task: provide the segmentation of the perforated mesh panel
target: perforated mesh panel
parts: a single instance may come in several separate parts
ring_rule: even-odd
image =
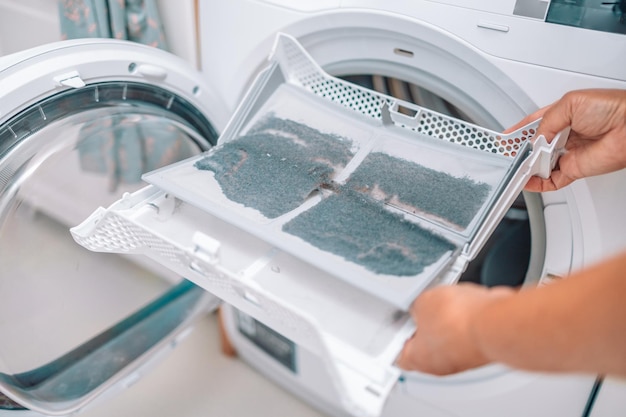
[[[156,237],[151,233],[121,217],[112,213],[108,213],[99,223],[96,231],[87,237],[81,237],[75,236],[77,243],[93,251],[102,252],[125,253],[132,253],[143,252],[150,250],[157,252],[160,257],[169,262],[179,266],[188,266],[187,258],[183,251],[161,239]]]
[[[281,43],[283,47],[282,64],[291,82],[296,82],[319,96],[341,104],[348,108],[377,119],[381,119],[381,109],[384,102],[391,106],[392,99],[336,78],[329,77],[312,61],[298,45],[285,38],[285,42]]]
[[[531,139],[536,132],[535,128],[530,128],[527,130],[509,135],[504,135],[500,134],[435,113],[422,110],[420,114],[419,126],[413,130],[431,137],[474,148],[482,151],[494,153],[512,157],[516,156],[523,143]]]
[[[288,37],[282,37],[278,44],[276,52],[280,59],[281,66],[292,83],[297,83],[317,95],[329,100],[340,104],[347,108],[376,119],[382,119],[381,109],[386,102],[390,109],[397,100],[392,97],[384,95],[327,75],[298,44]],[[516,156],[523,143],[529,140],[535,133],[536,126],[523,132],[516,132],[506,135],[477,126],[421,107],[410,103],[402,102],[402,106],[416,112],[417,123],[411,127],[400,122],[393,122],[397,125],[434,138],[473,148],[478,150],[511,157]]]

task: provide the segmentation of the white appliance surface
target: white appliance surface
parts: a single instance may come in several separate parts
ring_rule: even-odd
[[[455,104],[481,124],[496,129],[506,127],[534,109],[549,104],[570,89],[592,87],[626,87],[623,70],[626,66],[623,36],[546,24],[536,19],[513,16],[514,0],[504,2],[410,1],[335,0],[292,2],[281,0],[234,0],[225,2],[199,2],[200,57],[206,84],[211,86],[210,97],[220,108],[211,110],[220,130],[259,70],[263,68],[276,33],[282,31],[297,37],[322,67],[335,74],[380,73],[428,86],[433,92]],[[327,400],[325,388],[315,384],[316,357],[298,350],[300,375],[287,371],[246,339],[237,328],[235,312],[228,310],[227,325],[234,344],[251,368],[238,359],[224,358],[219,350],[215,315],[207,316],[161,365],[138,381],[123,381],[129,387],[114,398],[103,398],[85,410],[81,415],[182,415],[294,415],[303,416],[344,415],[340,405]],[[419,411],[429,416],[574,415],[585,407],[594,380],[588,377],[549,376],[516,372],[495,365],[443,379],[408,373],[392,393],[383,416],[416,415]],[[565,190],[541,196],[532,206],[534,245],[541,254],[538,269],[540,276],[561,276],[626,247],[626,234],[620,217],[626,202],[626,191],[616,192],[624,182],[623,172],[577,183]],[[611,383],[598,396],[599,411],[620,415],[623,386]],[[41,243],[61,244],[53,233],[48,235],[42,225]],[[9,36],[3,33],[0,52],[22,49],[7,43]],[[56,30],[53,23],[41,13],[48,34]],[[567,53],[563,45],[577,43],[577,55]],[[12,10],[23,10],[3,0],[0,5]],[[192,26],[186,15],[185,31]],[[12,111],[2,107],[0,116]],[[152,295],[151,284],[145,290]]]

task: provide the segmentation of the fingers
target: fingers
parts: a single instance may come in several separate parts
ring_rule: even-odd
[[[510,287],[500,287],[488,288],[474,284],[463,283],[452,286],[441,286],[422,293],[416,300],[411,309],[411,313],[418,326],[413,336],[405,342],[404,347],[397,360],[397,365],[404,369],[423,372],[436,375],[446,375],[463,371],[487,364],[488,360],[482,351],[472,331],[478,313],[489,304],[515,293]]]
[[[503,131],[504,134],[510,133],[519,129],[534,121],[539,120],[550,106],[545,107],[540,109],[531,114],[528,115],[514,125],[510,127]]]
[[[465,370],[456,367],[452,361],[441,360],[441,355],[436,354],[437,351],[428,346],[424,342],[416,332],[406,343],[396,363],[402,369],[420,372],[439,376],[448,375]]]
[[[561,99],[546,108],[543,114],[543,117],[537,129],[537,136],[543,135],[549,143],[559,132],[572,125],[573,113],[573,107],[576,97],[569,93]]]
[[[503,131],[503,133],[510,133],[528,124],[541,118],[542,119],[538,127],[537,136],[541,134],[550,142],[557,133],[569,126],[571,122],[571,102],[573,99],[566,95],[563,99],[559,100],[554,103],[544,107],[528,115],[514,125]]]
[[[416,333],[406,343],[397,361],[398,366],[404,369],[424,372],[437,375],[444,375],[461,371],[476,366],[480,362],[477,354],[469,339],[467,320],[473,309],[474,299],[482,297],[482,292],[487,291],[484,287],[460,284],[456,286],[446,286],[438,287],[423,293],[418,297],[411,308],[411,314],[418,326]]]
[[[532,192],[545,192],[554,191],[562,188],[572,183],[576,179],[564,175],[562,171],[558,170],[553,170],[549,178],[545,179],[535,176],[530,178],[526,185],[525,184],[524,190]]]
[[[421,356],[416,352],[415,353],[417,343],[415,342],[416,336],[415,332],[405,343],[403,348],[398,357],[396,361],[396,365],[402,369],[409,370],[417,370],[422,368],[418,362]]]
[[[513,131],[526,124],[541,117],[542,118],[537,129],[536,137],[543,135],[549,143],[560,132],[571,125],[573,112],[572,107],[576,97],[571,94],[566,94],[564,97],[554,103],[539,110],[528,116],[514,126],[507,130]],[[545,192],[557,190],[569,184],[575,180],[566,175],[561,171],[557,169],[553,170],[549,178],[545,179],[538,177],[532,177],[525,186],[524,190],[534,192]]]
[[[506,129],[503,133],[510,133],[538,119],[542,119],[538,127],[537,135],[544,135],[549,142],[553,139],[556,134],[571,125],[574,104],[578,99],[576,94],[566,93],[561,99],[530,114],[514,125]]]
[[[532,176],[528,181],[524,188],[525,191],[534,192],[542,192],[553,191],[557,189],[555,185],[552,181],[552,178],[544,179],[537,176]]]

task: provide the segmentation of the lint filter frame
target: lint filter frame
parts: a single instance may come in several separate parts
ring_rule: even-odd
[[[326,374],[339,401],[350,415],[379,416],[386,398],[401,372],[392,364],[414,326],[406,312],[417,295],[429,286],[455,283],[485,243],[532,175],[549,177],[569,132],[563,131],[549,143],[542,136],[534,138],[539,120],[509,134],[498,133],[370,90],[326,74],[293,37],[279,33],[266,69],[260,73],[237,109],[215,147],[205,153],[152,172],[142,178],[151,185],[123,197],[108,208],[100,208],[71,231],[76,242],[93,251],[143,255],[189,279],[324,359]]]
[[[164,191],[254,235],[280,249],[317,266],[335,276],[404,308],[433,280],[456,281],[468,262],[475,257],[524,186],[530,175],[548,176],[557,148],[562,145],[558,138],[549,144],[542,140],[531,143],[538,121],[515,132],[505,135],[372,91],[326,74],[294,38],[280,34],[277,39],[268,70],[257,79],[221,136],[217,146],[205,154],[148,174],[143,179]],[[363,254],[353,254],[352,259],[332,248],[323,248],[284,230],[320,229],[336,227],[319,212],[332,202],[327,199],[356,190],[364,196],[381,202],[387,210],[442,240],[425,246],[450,244],[450,248],[424,261],[423,270],[416,274],[402,270],[401,275],[383,270],[374,271],[357,258]],[[242,139],[265,141],[269,132],[282,143],[310,141],[295,152],[314,147],[308,133],[325,135],[349,148],[349,161],[334,162],[335,173],[304,190],[303,199],[282,210],[255,207],[257,197],[265,198],[269,204],[279,201],[281,193],[290,190],[281,176],[266,172],[268,164],[232,180],[230,195],[223,192],[228,185],[215,180],[218,173],[197,169],[226,153],[228,159],[241,149]],[[274,144],[252,150],[232,165],[237,165],[256,152],[276,169],[291,162]],[[352,219],[350,235],[358,229],[372,229],[372,224]],[[378,248],[383,262],[386,253],[407,250],[396,243],[392,248]],[[329,159],[322,142],[318,149],[308,150],[321,160]],[[301,169],[318,169],[314,164]],[[285,128],[279,123],[293,123]]]
[[[476,256],[532,175],[548,177],[568,134],[563,131],[549,144],[542,136],[531,142],[539,120],[509,134],[503,134],[372,91],[326,74],[293,37],[279,33],[267,69],[260,74],[239,106],[215,147],[206,153],[146,174],[143,179],[165,194],[195,207],[280,250],[295,256],[360,289],[382,298],[405,310],[418,293],[429,285],[456,282],[468,263]],[[332,244],[324,245],[319,234],[342,238],[340,226],[351,227],[342,235],[362,234],[367,238],[380,239],[386,223],[402,223],[398,233],[429,235],[425,239],[407,244],[395,242],[385,247],[383,243],[369,252],[344,253]],[[274,175],[290,164],[291,168],[322,172],[316,182],[315,175],[307,176],[304,188],[284,183],[294,174]],[[376,262],[404,255],[413,260],[418,273],[412,274],[411,265],[377,269]],[[310,166],[298,166],[307,156],[294,162],[289,158],[299,151],[312,153]],[[274,142],[265,147],[242,148],[246,140],[251,144],[264,143],[272,134]],[[355,218],[360,212],[376,216],[391,214],[377,223],[369,217]],[[247,164],[259,169],[237,177],[237,171]],[[440,248],[427,259],[419,259],[421,249],[433,252],[432,246]],[[361,197],[380,207],[360,207],[358,201]],[[253,152],[268,160],[252,166]],[[283,204],[281,198],[291,199],[294,190],[303,194]],[[279,150],[279,143],[291,143],[293,149]],[[223,178],[232,178],[230,184],[216,179],[221,169]],[[314,146],[310,134],[322,137],[322,141]],[[335,142],[342,149],[325,152]],[[303,234],[319,229],[318,235],[311,237]],[[351,204],[362,210],[351,215]],[[347,245],[360,245],[345,238]],[[332,218],[324,217],[325,207]],[[336,161],[328,161],[343,151]]]

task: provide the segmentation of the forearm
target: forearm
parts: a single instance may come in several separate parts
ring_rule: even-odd
[[[626,376],[626,253],[615,258],[574,274],[567,278],[543,287],[522,290],[516,294],[496,300],[476,312],[471,323],[471,332],[479,348],[488,360],[504,363],[514,367],[531,370],[554,371],[593,372]]]

